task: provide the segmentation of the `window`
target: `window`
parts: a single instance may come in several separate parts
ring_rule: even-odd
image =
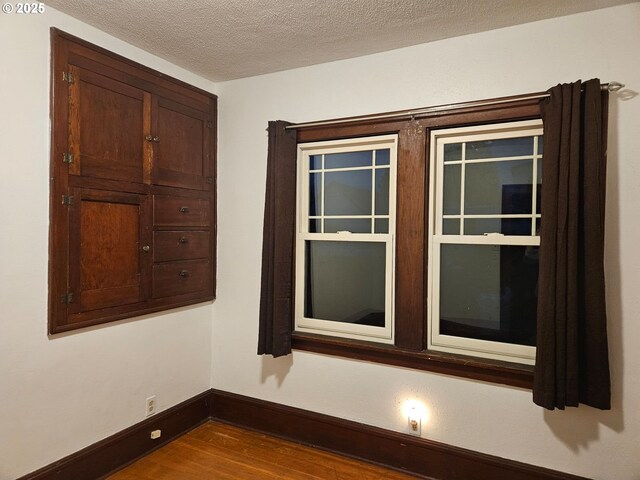
[[[297,157],[295,260],[293,288],[294,331],[291,340],[292,348],[523,387],[531,387],[535,330],[537,261],[542,142],[539,100],[524,96],[432,108],[425,112],[400,112],[295,126]],[[380,200],[376,174],[389,174],[388,215],[376,205]],[[380,162],[380,152],[389,148],[389,166]],[[329,183],[343,177],[340,188]],[[460,294],[470,294],[472,299],[462,302]]]
[[[533,364],[535,356],[535,342],[541,183],[543,136],[541,121],[526,121],[471,127],[463,127],[432,131],[430,144],[431,170],[429,240],[428,349],[528,364]]]
[[[298,144],[297,179],[298,187],[297,210],[295,323],[297,331],[308,332],[388,343],[393,343],[394,255],[397,135],[384,135],[365,138],[305,143]]]

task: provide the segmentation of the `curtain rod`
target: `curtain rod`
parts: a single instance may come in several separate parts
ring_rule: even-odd
[[[430,107],[375,115],[370,115],[332,120],[327,120],[294,124],[286,126],[285,129],[295,129],[299,128],[341,124],[361,121],[378,120],[407,117],[412,118],[428,116],[435,113],[448,110],[455,110],[473,107],[486,106],[511,103],[532,100],[541,99],[550,97],[550,93],[538,93],[514,98],[509,98],[493,100],[468,102]],[[616,81],[601,84],[601,90],[606,90],[610,92],[615,92],[625,87],[625,85]]]

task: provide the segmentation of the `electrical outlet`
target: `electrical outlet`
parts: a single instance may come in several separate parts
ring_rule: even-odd
[[[161,430],[159,429],[152,431],[150,435],[150,438],[154,440],[157,439],[161,437]]]
[[[156,413],[156,396],[155,395],[148,397],[146,400],[146,408],[145,412],[147,417],[152,415]]]
[[[421,436],[421,428],[422,416],[419,409],[415,407],[410,408],[408,412],[407,421],[407,432],[412,435]]]
[[[408,422],[408,432],[409,434],[417,436],[421,436],[421,418],[419,417],[409,417]]]

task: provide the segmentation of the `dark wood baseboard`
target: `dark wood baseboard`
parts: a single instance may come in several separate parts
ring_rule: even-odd
[[[147,419],[36,471],[22,477],[18,480],[93,480],[105,477],[176,438],[204,422],[209,420],[211,391],[206,391]],[[154,441],[150,437],[150,432],[160,428],[163,435]]]
[[[259,431],[293,441],[389,467],[425,478],[443,480],[587,480],[586,478],[468,450],[339,418],[217,390],[209,390],[47,466],[20,478],[19,480],[93,480],[102,478],[120,469],[210,419]],[[162,429],[162,438],[151,441],[150,431]]]
[[[587,480],[582,477],[477,452],[338,418],[226,392],[211,390],[211,418],[217,420],[260,431],[286,439],[393,468],[423,477],[444,480]]]

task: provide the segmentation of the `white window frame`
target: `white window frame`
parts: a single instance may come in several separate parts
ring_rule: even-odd
[[[304,143],[298,144],[297,171],[296,243],[295,292],[295,330],[299,332],[314,333],[353,339],[358,339],[393,344],[394,340],[394,293],[395,247],[394,242],[396,222],[397,152],[398,136],[394,134],[360,138]],[[305,241],[366,242],[385,243],[385,327],[354,324],[304,317],[305,273]],[[389,166],[379,168],[389,168],[389,196],[388,233],[309,233],[309,156],[316,155],[386,149],[390,149]],[[373,167],[348,167],[340,170],[372,169],[372,210],[375,210],[375,191],[374,187],[376,166],[374,161]],[[373,211],[371,215],[358,217],[374,219]],[[387,216],[375,215],[375,219]],[[320,171],[324,171],[324,163]]]
[[[429,350],[468,355],[490,359],[534,365],[535,359],[535,347],[445,335],[440,333],[440,253],[442,244],[507,245],[540,246],[540,238],[535,232],[536,219],[541,217],[536,213],[537,163],[542,158],[538,151],[538,140],[534,138],[533,167],[533,179],[532,234],[531,236],[494,234],[484,235],[463,235],[462,221],[460,235],[442,235],[443,218],[497,218],[522,217],[527,215],[464,215],[464,198],[465,164],[473,162],[486,162],[492,159],[466,160],[463,154],[462,160],[446,164],[461,164],[461,213],[456,216],[443,216],[444,145],[451,143],[457,143],[528,136],[542,136],[543,132],[541,120],[531,120],[488,125],[452,128],[432,131],[430,141],[429,235],[428,250],[428,296],[427,301],[428,315],[427,338]],[[500,161],[533,158],[529,155],[522,157],[500,157]]]

